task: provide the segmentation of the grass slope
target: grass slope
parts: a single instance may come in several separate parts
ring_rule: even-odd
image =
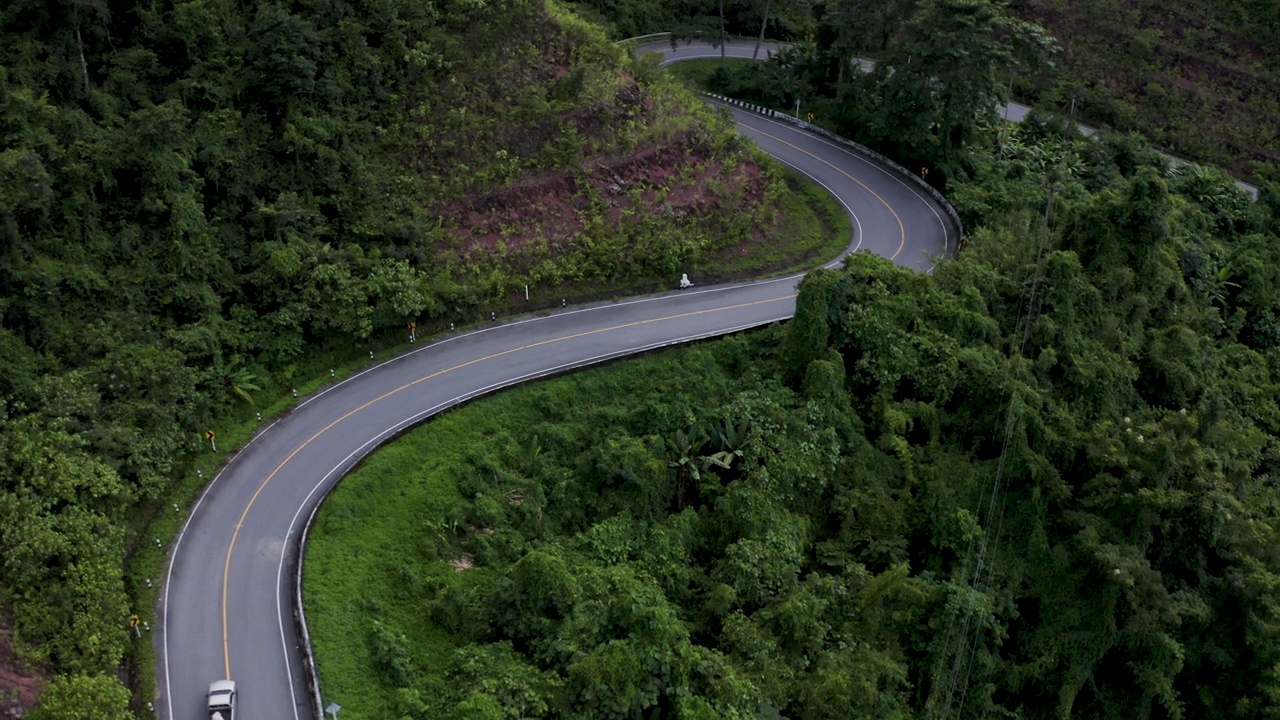
[[[627,361],[502,392],[450,412],[410,432],[372,455],[333,490],[318,514],[307,553],[303,589],[325,699],[341,703],[346,720],[399,717],[404,704],[379,670],[396,651],[419,675],[442,683],[460,644],[445,622],[423,622],[424,599],[444,593],[460,598],[485,596],[502,575],[469,555],[459,554],[457,537],[484,535],[484,528],[468,528],[467,517],[476,515],[460,487],[512,508],[540,513],[538,505],[581,502],[578,498],[550,496],[522,504],[534,481],[506,474],[511,458],[532,455],[540,437],[549,448],[571,447],[601,427],[638,428],[654,424],[682,425],[728,394],[735,382],[728,362],[745,346],[742,340],[733,338]],[[480,538],[500,545],[506,538]],[[393,638],[382,644],[380,634]]]

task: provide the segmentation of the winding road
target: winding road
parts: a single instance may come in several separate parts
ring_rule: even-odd
[[[296,603],[293,573],[307,520],[328,489],[362,457],[399,432],[451,406],[510,385],[631,354],[772,323],[792,316],[798,276],[694,289],[523,318],[448,337],[371,367],[300,402],[297,407],[261,431],[206,488],[171,548],[170,562],[157,609],[157,712],[170,720],[203,719],[204,695],[209,683],[228,676],[239,684],[238,720],[314,718],[320,698],[308,687],[303,670],[304,648],[294,617]],[[957,238],[941,207],[911,182],[838,145],[777,121],[734,109],[737,128],[770,155],[819,182],[840,199],[855,221],[850,250],[870,250],[906,267],[928,272],[936,258],[955,250]],[[354,711],[358,698],[336,698]]]

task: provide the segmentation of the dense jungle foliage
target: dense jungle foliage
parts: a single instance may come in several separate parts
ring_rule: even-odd
[[[790,324],[525,388],[447,415],[384,450],[336,490],[320,514],[308,560],[305,590],[326,694],[367,718],[851,718],[1280,718],[1280,193],[1272,184],[1255,205],[1219,171],[1173,167],[1141,141],[1111,137],[1085,141],[1066,128],[1032,122],[996,143],[970,150],[974,176],[953,182],[952,197],[970,229],[966,250],[925,276],[865,254],[806,277]]]
[[[1000,78],[1000,95],[1012,93],[1039,108],[1073,115],[1084,124],[1140,133],[1165,150],[1251,178],[1280,179],[1280,6],[1273,0],[1194,0],[1173,5],[1155,0],[1013,0],[1007,2],[908,0],[578,0],[622,37],[671,30],[682,36],[718,41],[722,32],[755,38],[764,30],[766,36],[795,43],[770,66],[729,74],[722,89],[789,110],[798,96],[820,119],[865,142],[898,146],[882,148],[894,155],[912,147],[878,128],[894,128],[896,106],[920,101],[895,86],[849,72],[850,56],[875,57],[900,70],[942,53],[962,65],[969,59],[950,50],[951,34],[981,30],[982,14],[1000,7],[1020,20],[1038,24],[1061,43],[1062,52],[1052,64],[1006,68]]]
[[[58,676],[48,700],[105,696],[126,648],[126,618],[135,611],[122,583],[122,561],[136,546],[147,513],[182,472],[203,431],[221,417],[253,415],[252,400],[287,394],[328,350],[354,348],[359,355],[412,319],[427,327],[469,322],[503,309],[527,282],[536,300],[648,287],[716,266],[744,245],[771,248],[792,240],[794,199],[780,175],[702,103],[553,2],[468,0],[253,3],[219,0],[140,3],[117,0],[16,0],[0,4],[0,542],[0,661],[43,677]]]

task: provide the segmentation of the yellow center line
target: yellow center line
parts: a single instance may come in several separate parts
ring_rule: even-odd
[[[897,249],[889,259],[894,261],[903,250],[905,246],[905,229],[901,218],[887,201],[860,180],[836,165],[819,156],[769,133],[751,126],[745,126],[752,131],[776,141],[808,156],[833,169],[859,185],[884,205],[894,217],[899,227],[900,233],[900,243]]]
[[[229,648],[229,628],[227,614],[230,563],[239,533],[245,519],[261,493],[271,481],[295,456],[323,434],[353,415],[389,397],[425,381],[489,360],[518,352],[572,339],[659,322],[771,303],[794,298],[794,293],[774,298],[648,319],[556,337],[497,352],[486,356],[470,360],[416,379],[383,394],[347,412],[318,431],[291,452],[263,481],[251,497],[238,520],[225,558],[222,588],[222,620],[225,678],[232,679]]]

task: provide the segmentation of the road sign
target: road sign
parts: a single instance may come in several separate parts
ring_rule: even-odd
[[[212,430],[206,430],[203,435],[206,440],[212,441],[216,438],[216,433]]]
[[[140,624],[140,619],[137,614],[129,615],[128,622],[128,626],[131,628],[135,628]]]
[[[325,712],[331,714],[335,720],[336,720],[338,711],[341,709],[341,705],[335,702],[331,702],[325,709]]]

